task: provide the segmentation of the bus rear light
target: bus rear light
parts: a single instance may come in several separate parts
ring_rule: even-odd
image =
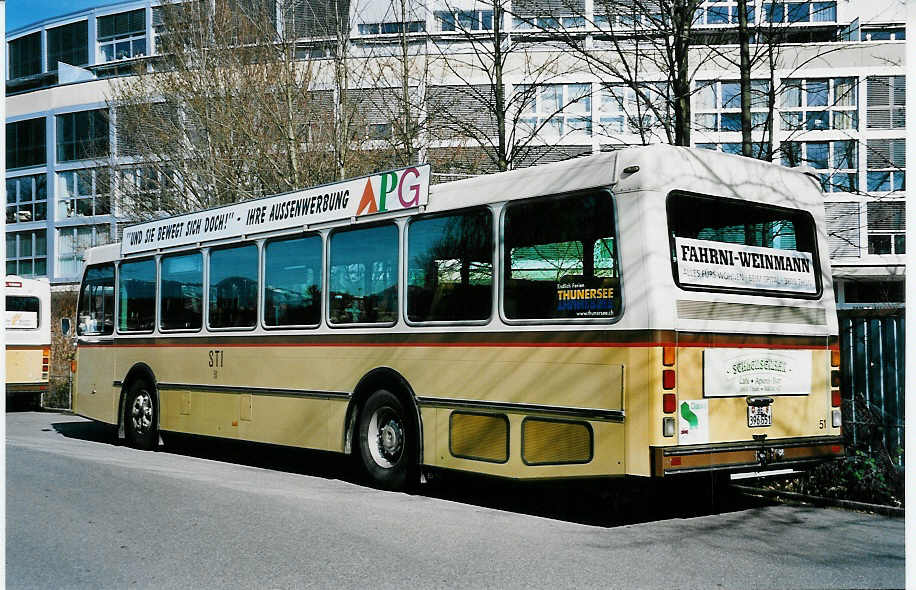
[[[663,347],[663,366],[673,366],[675,362],[676,357],[675,348],[673,347]]]
[[[6,287],[11,287],[20,288],[22,287],[22,283],[17,281],[6,281],[5,284]]]
[[[831,407],[840,407],[842,402],[842,398],[840,390],[836,389],[831,391]]]
[[[663,396],[663,413],[671,413],[675,412],[676,408],[676,398],[675,394],[671,393],[664,393]]]
[[[831,370],[831,386],[835,388],[839,388],[841,384],[841,378],[839,370]]]
[[[664,389],[674,389],[676,381],[675,376],[675,371],[671,369],[665,369],[662,373],[662,383]]]
[[[842,420],[841,411],[837,409],[838,410],[832,410],[831,415],[832,420],[831,421],[834,428],[842,427]]]
[[[831,351],[831,367],[840,367],[840,352],[837,348]]]
[[[70,361],[70,371],[75,374],[77,371],[77,362],[75,359]]]
[[[44,359],[48,359],[50,356],[50,348],[46,348],[43,348],[42,355]]]
[[[663,436],[668,437],[673,437],[675,434],[675,419],[672,417],[664,417],[663,420]]]

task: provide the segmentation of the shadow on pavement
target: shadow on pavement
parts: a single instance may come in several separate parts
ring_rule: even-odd
[[[58,422],[50,425],[57,432],[65,437],[94,442],[101,442],[114,444],[118,444],[116,427],[98,422],[81,421],[77,422]]]
[[[772,505],[773,501],[740,495],[714,486],[710,475],[662,481],[647,481],[642,478],[612,479],[608,478],[526,482],[448,471],[432,470],[427,481],[415,491],[424,496],[512,512],[597,526],[619,526],[672,518],[687,518]],[[160,452],[368,485],[361,471],[350,457],[334,453],[224,439],[167,433],[163,435],[164,446],[158,447]],[[94,422],[52,423],[53,429],[65,437],[115,445],[120,444],[115,427]]]

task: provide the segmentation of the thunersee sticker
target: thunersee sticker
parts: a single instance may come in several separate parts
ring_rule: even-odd
[[[801,251],[767,248],[704,240],[676,237],[675,242],[679,283],[684,285],[794,292],[812,294],[817,292],[815,267],[811,253]]]
[[[808,395],[812,390],[812,352],[808,350],[734,349],[708,349],[703,352],[703,392],[705,397],[719,397],[765,395]]]

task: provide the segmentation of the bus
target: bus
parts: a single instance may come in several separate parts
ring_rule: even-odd
[[[44,279],[29,279],[7,274],[5,278],[5,296],[6,400],[7,406],[22,405],[32,408],[40,407],[42,394],[48,391],[49,383],[51,334],[50,329],[50,283]]]
[[[821,191],[815,174],[731,155],[671,146],[647,146],[430,186],[428,164],[130,226],[119,243],[87,250],[79,298],[74,412],[115,426],[132,446],[153,450],[161,433],[183,433],[334,451],[353,456],[380,488],[404,489],[433,467],[519,479],[631,476],[662,479],[706,471],[722,473],[803,467],[842,456],[837,327]]]

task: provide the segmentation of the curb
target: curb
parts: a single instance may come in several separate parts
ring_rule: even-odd
[[[869,512],[902,519],[905,515],[905,508],[866,503],[854,501],[806,495],[794,492],[771,490],[732,484],[732,488],[744,494],[780,500],[786,500],[805,503],[823,507],[835,507]]]

